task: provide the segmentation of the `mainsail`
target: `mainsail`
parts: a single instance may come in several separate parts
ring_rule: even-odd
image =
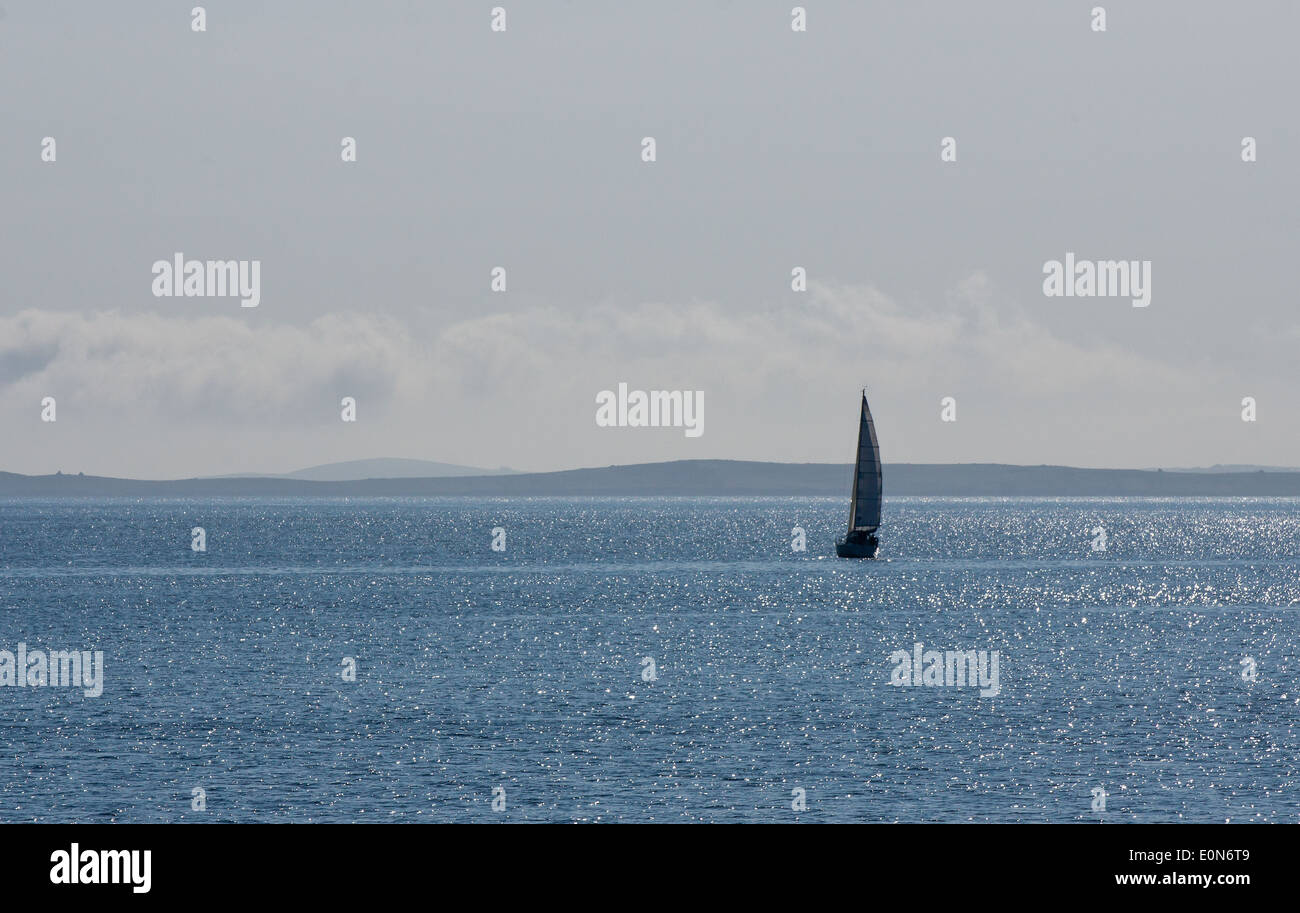
[[[882,473],[878,443],[872,417],[864,389],[862,398],[860,423],[848,530],[874,533],[879,526],[881,517]]]

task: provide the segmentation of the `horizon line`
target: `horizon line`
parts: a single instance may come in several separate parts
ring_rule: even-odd
[[[167,482],[264,480],[331,484],[339,482],[380,480],[417,481],[422,479],[461,480],[552,475],[567,473],[696,463],[701,464],[729,463],[789,467],[852,467],[852,462],[783,461],[724,458],[692,458],[631,463],[615,463],[548,470],[515,470],[504,466],[496,469],[447,463],[441,464],[475,471],[455,475],[405,476],[375,476],[338,480],[293,478],[295,473],[372,461],[441,462],[422,458],[378,457],[336,461],[284,472],[245,472],[162,478],[102,475],[82,471],[26,473],[0,469],[0,476],[34,479],[49,479],[61,477],[130,482]],[[1300,467],[1248,464],[1217,463],[1199,467],[1172,466],[1164,467],[1081,466],[1053,463],[1011,463],[998,461],[932,462],[908,461],[882,462],[883,468],[898,467],[952,468],[967,467],[996,467],[1018,469],[1046,469],[1094,472],[1124,472],[1159,473],[1167,471],[1191,475],[1252,475],[1260,473],[1300,473]]]

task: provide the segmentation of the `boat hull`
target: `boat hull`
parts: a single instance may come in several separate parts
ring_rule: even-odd
[[[851,534],[844,539],[836,542],[836,554],[842,558],[876,558],[880,541],[873,535],[857,535]]]

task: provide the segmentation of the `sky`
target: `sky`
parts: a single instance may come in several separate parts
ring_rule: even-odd
[[[792,31],[791,2],[208,2],[205,32],[192,31],[191,3],[0,2],[0,470],[160,478],[287,470],[339,460],[394,456],[527,471],[692,458],[851,462],[860,387],[867,386],[885,462],[996,462],[1104,467],[1300,465],[1300,321],[1293,267],[1300,220],[1297,5],[1289,2],[807,2],[807,31]],[[260,304],[248,309],[233,297],[155,297],[152,266],[174,257],[260,261]],[[1046,297],[1044,263],[1076,258],[1151,262],[1150,306],[1135,309],[1127,297]],[[621,383],[632,389],[702,391],[704,429],[598,427],[596,395]],[[491,30],[491,8],[505,7],[506,31]],[[342,137],[356,139],[356,162],[342,161]],[[506,291],[491,290],[493,268],[506,269]],[[1242,421],[1243,397],[1255,398],[1256,421]],[[793,268],[807,270],[807,290],[792,290]],[[943,137],[955,139],[956,161],[941,160]],[[356,399],[356,422],[340,419],[347,396]],[[1243,161],[1243,137],[1255,138],[1256,161]],[[56,421],[42,421],[44,398],[55,398]],[[956,421],[942,421],[943,398],[954,398]],[[643,137],[655,138],[655,161],[643,161]],[[1096,5],[1106,8],[1106,31],[1094,31]],[[55,161],[42,161],[45,137],[55,139]]]

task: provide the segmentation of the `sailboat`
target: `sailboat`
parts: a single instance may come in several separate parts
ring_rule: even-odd
[[[875,558],[880,543],[875,534],[880,525],[882,496],[882,474],[879,447],[872,417],[864,388],[862,392],[860,419],[852,489],[848,531],[845,537],[836,543],[837,556],[844,558]]]

